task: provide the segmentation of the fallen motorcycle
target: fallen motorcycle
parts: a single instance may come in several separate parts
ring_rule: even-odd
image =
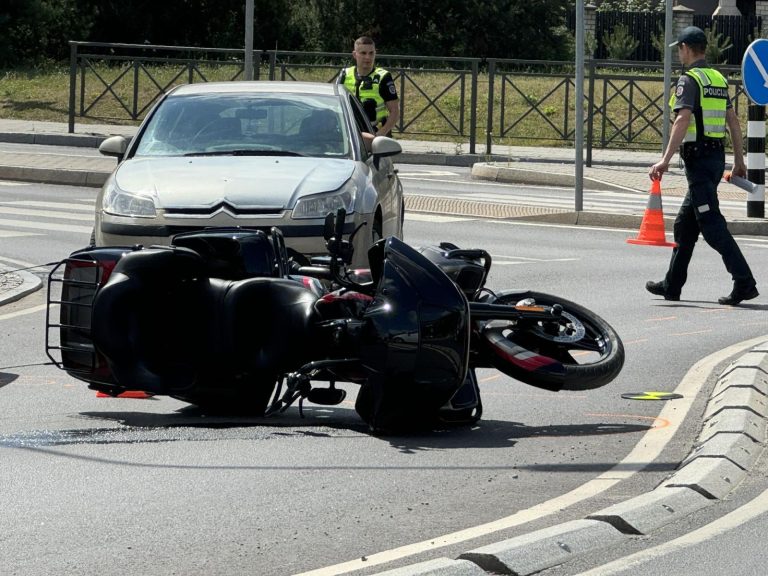
[[[369,251],[370,270],[351,270],[353,230],[345,240],[345,211],[327,217],[325,231],[328,255],[302,267],[288,260],[280,230],[212,229],[175,235],[170,246],[90,247],[74,252],[49,273],[45,349],[55,364],[94,389],[115,397],[129,389],[170,396],[208,410],[269,415],[283,411],[297,401],[325,405],[339,405],[347,395],[337,382],[360,384],[354,408],[374,432],[390,432],[476,422],[483,413],[476,368],[495,368],[517,380],[549,391],[593,389],[607,384],[619,374],[624,362],[623,344],[611,325],[586,308],[558,297],[533,291],[492,291],[485,286],[493,259],[484,249],[461,249],[449,243],[417,249],[394,237],[379,240]]]

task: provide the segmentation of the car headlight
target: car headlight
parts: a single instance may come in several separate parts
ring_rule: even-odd
[[[330,212],[334,213],[340,208],[344,208],[348,213],[352,212],[352,206],[356,193],[356,186],[349,182],[335,192],[319,194],[305,197],[298,200],[292,212],[292,219],[324,218]]]
[[[154,198],[145,194],[136,194],[127,192],[119,189],[113,181],[103,196],[102,208],[104,212],[114,215],[121,216],[143,218],[151,218],[156,217],[157,213]]]

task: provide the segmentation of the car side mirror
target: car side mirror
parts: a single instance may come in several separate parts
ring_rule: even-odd
[[[104,155],[116,157],[119,163],[123,160],[128,146],[128,140],[123,136],[117,135],[119,136],[113,136],[106,139],[99,145],[99,152]]]
[[[391,138],[384,136],[378,136],[373,139],[371,148],[372,150],[374,164],[377,169],[379,168],[380,159],[383,157],[387,157],[396,155],[402,153],[402,147],[398,142]]]

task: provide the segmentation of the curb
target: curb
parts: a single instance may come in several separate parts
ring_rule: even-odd
[[[675,471],[653,490],[591,514],[584,518],[543,529],[469,551],[458,556],[457,560],[469,560],[484,570],[483,574],[512,574],[526,576],[565,563],[578,556],[591,553],[634,537],[645,535],[723,499],[743,480],[751,466],[765,449],[768,417],[768,340],[752,348],[726,367],[718,378],[704,413],[703,427],[691,452]],[[372,576],[461,575],[475,572],[434,572],[424,571],[429,561]]]
[[[12,276],[20,277],[21,282],[17,287],[0,292],[0,306],[14,302],[38,290],[42,287],[42,280],[38,277],[26,271],[15,271],[8,273]],[[0,265],[0,275],[9,272]]]
[[[498,166],[483,162],[472,165],[471,178],[488,180],[499,182],[560,187],[575,187],[575,175],[555,173],[510,166]],[[625,191],[630,190],[639,191],[619,185],[583,176],[584,183],[589,185],[589,189],[608,191]]]

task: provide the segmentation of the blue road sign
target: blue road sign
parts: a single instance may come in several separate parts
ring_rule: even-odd
[[[742,64],[742,76],[744,89],[749,97],[755,104],[762,105],[768,104],[768,39],[759,39],[752,42],[748,47],[743,57]]]

